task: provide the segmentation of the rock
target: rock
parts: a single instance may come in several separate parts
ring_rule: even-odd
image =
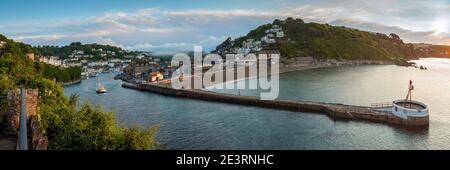
[[[47,150],[48,142],[48,138],[44,135],[43,130],[41,126],[39,120],[38,122],[37,116],[33,116],[31,117],[30,128],[31,144],[31,148],[34,150]]]

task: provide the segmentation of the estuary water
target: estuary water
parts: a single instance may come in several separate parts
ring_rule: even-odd
[[[412,99],[421,101],[429,105],[430,111],[430,125],[428,129],[412,129],[367,122],[338,120],[334,120],[325,115],[313,113],[303,113],[211,102],[177,98],[122,88],[121,81],[113,80],[114,74],[103,74],[96,78],[92,78],[76,85],[65,87],[65,94],[79,93],[81,101],[86,101],[96,105],[102,106],[104,110],[115,112],[118,121],[123,126],[139,125],[146,128],[155,125],[160,125],[157,137],[158,142],[162,145],[171,149],[450,149],[450,59],[426,58],[415,62],[428,68],[428,70],[387,65],[350,66],[314,69],[285,73],[280,75],[280,99],[317,101],[370,106],[371,103],[388,102],[406,97],[409,80],[413,81],[415,88]],[[218,92],[254,96],[260,95],[261,90],[212,90]],[[102,95],[95,94],[96,83],[101,81],[110,92]],[[242,81],[258,81],[254,79]]]

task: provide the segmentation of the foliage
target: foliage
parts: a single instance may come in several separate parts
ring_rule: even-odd
[[[49,139],[49,149],[66,150],[142,150],[159,149],[154,139],[157,129],[156,127],[146,130],[142,130],[138,127],[126,128],[121,128],[116,124],[113,113],[96,110],[90,105],[84,105],[77,111],[63,106],[53,107],[46,107],[43,111],[47,114],[42,114],[41,119],[47,135]]]
[[[78,102],[79,94],[71,94],[69,98],[69,106],[73,108],[74,108],[76,107]]]
[[[110,46],[111,45],[89,44],[84,44],[84,45],[79,42],[74,42],[69,45],[65,46],[39,46],[35,48],[35,51],[37,55],[51,56],[59,56],[61,60],[62,59],[67,59],[72,53],[72,52],[76,50],[83,51],[85,55],[92,55],[92,58],[90,60],[98,61],[99,60],[108,59],[113,58],[124,59],[126,55],[135,55],[138,53],[136,52],[132,52],[126,51],[118,47]],[[115,52],[115,55],[109,54],[105,56],[100,55],[106,51]],[[103,51],[99,51],[100,48]]]
[[[84,150],[91,149],[159,149],[154,139],[157,127],[146,130],[142,130],[138,127],[126,128],[119,127],[115,121],[113,113],[96,110],[90,105],[83,105],[77,111],[76,106],[78,95],[72,96],[69,101],[64,95],[63,87],[52,79],[59,81],[75,80],[79,77],[81,69],[76,67],[62,70],[56,67],[40,63],[36,63],[25,57],[25,54],[33,50],[31,46],[6,39],[7,38],[0,34],[0,40],[8,42],[0,50],[0,96],[5,96],[10,90],[21,87],[26,88],[33,88],[39,90],[39,113],[40,121],[49,139],[49,149],[80,149]],[[6,100],[0,100],[0,109],[6,109],[7,104]]]
[[[61,69],[58,67],[51,65],[40,63],[37,64],[39,65],[43,65],[43,67],[41,66],[36,66],[38,67],[41,69],[42,69],[44,77],[55,80],[58,82],[64,82],[73,81],[81,79],[81,71],[82,73],[81,67],[73,67],[62,69]]]
[[[425,57],[439,57],[450,58],[450,46],[446,45],[442,45],[420,44],[415,44],[420,46],[416,48],[414,48],[414,53],[416,56]],[[413,47],[415,46],[413,45],[412,45]]]

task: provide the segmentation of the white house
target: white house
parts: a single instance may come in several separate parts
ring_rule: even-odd
[[[140,59],[142,59],[146,56],[142,55],[139,55],[135,58]]]
[[[250,48],[246,48],[244,47],[239,49],[239,54],[248,55],[246,54],[250,53]]]
[[[80,50],[76,50],[75,49],[74,54],[80,55],[84,55],[84,51]]]
[[[265,42],[270,44],[271,43],[275,43],[276,42],[275,39],[270,38],[266,40],[267,41]]]
[[[51,56],[48,60],[48,63],[46,63],[52,65],[57,66],[61,66],[62,65],[62,61],[58,58],[60,57]]]
[[[4,46],[6,43],[5,41],[0,41],[0,48]]]
[[[284,32],[282,31],[278,31],[280,32],[276,32],[276,36],[277,38],[281,38],[284,37]]]

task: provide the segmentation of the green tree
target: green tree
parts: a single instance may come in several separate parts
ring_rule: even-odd
[[[49,140],[49,149],[76,149],[80,150],[97,149],[159,149],[157,144],[154,139],[157,127],[144,130],[135,127],[129,128],[120,127],[115,120],[113,113],[96,110],[91,106],[86,104],[77,109],[76,107],[77,95],[71,96],[69,101],[64,95],[63,88],[60,84],[54,82],[53,78],[59,82],[73,80],[79,78],[81,71],[79,67],[64,69],[49,65],[40,63],[35,63],[25,57],[25,53],[34,50],[31,46],[6,39],[7,45],[0,49],[0,95],[4,96],[11,90],[21,87],[26,88],[39,89],[39,105],[38,116],[41,123]],[[6,109],[7,105],[6,100],[0,100],[0,109]],[[54,49],[57,47],[42,47],[43,50],[49,49]]]

